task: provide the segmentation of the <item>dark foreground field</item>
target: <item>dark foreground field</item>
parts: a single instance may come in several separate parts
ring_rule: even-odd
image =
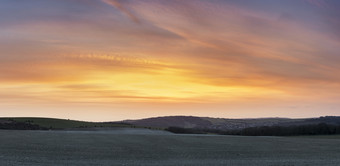
[[[11,165],[229,165],[246,166],[250,165],[261,166],[298,166],[323,165],[336,166],[340,165],[340,140],[335,137],[332,139],[315,138],[293,137],[257,137],[235,136],[199,135],[177,135],[168,133],[161,131],[151,131],[144,129],[121,129],[123,130],[91,131],[14,131],[0,130],[0,166]]]

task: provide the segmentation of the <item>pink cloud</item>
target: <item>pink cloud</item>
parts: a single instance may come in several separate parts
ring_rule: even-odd
[[[320,8],[328,8],[329,7],[328,3],[324,0],[304,0],[311,4]]]
[[[105,3],[114,7],[118,9],[123,13],[127,15],[130,19],[136,23],[140,23],[140,20],[138,19],[136,15],[135,15],[129,10],[118,0],[101,0]]]

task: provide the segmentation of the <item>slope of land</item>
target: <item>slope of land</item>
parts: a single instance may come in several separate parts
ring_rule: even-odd
[[[140,126],[166,128],[170,127],[193,128],[205,129],[224,130],[235,130],[248,128],[252,127],[269,126],[283,126],[304,125],[310,125],[322,123],[330,124],[335,125],[340,125],[340,117],[329,116],[317,118],[296,119],[282,118],[267,118],[245,119],[236,119],[214,118],[204,117],[182,116],[168,116],[164,117],[159,117],[151,118],[136,120],[126,120],[122,122]]]
[[[257,166],[316,166],[320,165],[327,166],[339,166],[340,160],[339,139],[319,139],[287,137],[260,137],[208,135],[180,135],[174,134],[170,135],[156,134],[122,134],[99,133],[95,131],[90,132],[50,131],[28,131],[0,130],[0,165],[19,165],[26,166],[33,165],[37,166],[48,165],[62,166],[63,165],[134,165],[174,165],[178,166],[185,165],[218,165]]]
[[[27,117],[25,118],[0,118],[0,129],[34,129],[62,129],[79,128],[83,128],[104,127],[132,127],[132,125],[123,123],[115,122],[90,122],[71,120],[62,119],[48,118],[41,118]]]

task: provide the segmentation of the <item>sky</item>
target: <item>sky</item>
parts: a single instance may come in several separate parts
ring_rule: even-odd
[[[1,0],[0,9],[0,117],[48,117],[95,121],[111,121],[127,119],[135,119],[159,116],[186,115],[210,117],[231,118],[286,117],[292,118],[313,117],[331,115],[340,116],[340,1],[334,0],[173,0]]]

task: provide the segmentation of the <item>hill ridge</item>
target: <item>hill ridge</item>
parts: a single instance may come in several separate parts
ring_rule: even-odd
[[[183,116],[177,115],[179,116],[164,116],[147,118],[143,119],[131,120],[125,120],[121,121],[121,122],[139,126],[152,127],[165,128],[170,127],[193,128],[209,129],[224,130],[229,130],[242,129],[251,127],[268,126],[282,126],[303,125],[323,123],[331,124],[340,125],[340,116],[323,116],[315,118],[296,118],[298,119],[290,118],[271,117],[265,118],[248,118],[240,119],[218,118],[207,117],[189,116]]]

